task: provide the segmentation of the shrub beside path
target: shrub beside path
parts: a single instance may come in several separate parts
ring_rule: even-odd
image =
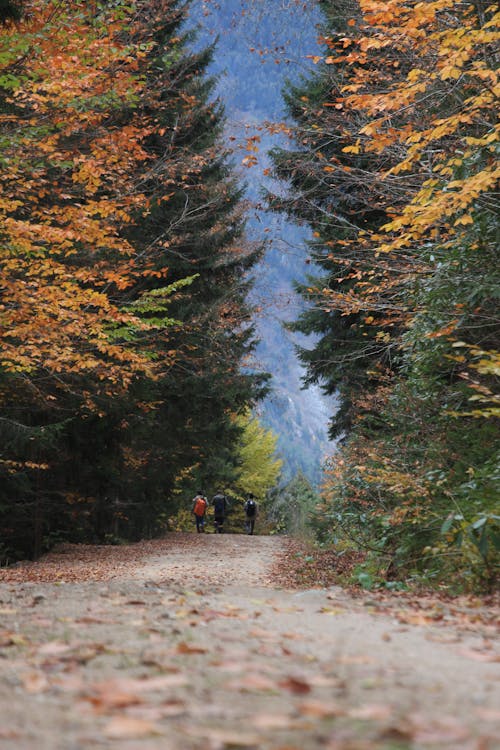
[[[64,546],[38,561],[0,570],[0,750],[101,750],[227,750],[245,748],[260,750],[496,750],[500,745],[500,658],[498,648],[498,608],[492,601],[486,610],[483,601],[444,602],[440,599],[354,594],[333,584],[322,588],[293,588],[285,572],[295,552],[289,541],[279,537],[224,535],[171,534],[160,540],[116,547]]]

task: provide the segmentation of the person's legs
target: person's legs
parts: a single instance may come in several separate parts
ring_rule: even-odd
[[[214,520],[215,522],[215,526],[217,533],[223,533],[223,528],[224,518],[220,516],[216,516]]]
[[[255,523],[255,519],[253,518],[251,518],[250,521],[250,532],[249,530],[250,535],[253,535]]]

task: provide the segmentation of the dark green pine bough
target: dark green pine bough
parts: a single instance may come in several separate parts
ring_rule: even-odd
[[[145,346],[153,359],[165,358],[159,379],[136,378],[125,395],[101,397],[98,413],[81,411],[81,400],[69,390],[64,405],[49,412],[34,399],[21,404],[4,402],[0,409],[3,460],[24,463],[22,471],[0,471],[1,563],[38,555],[58,541],[97,542],[144,538],[163,531],[180,503],[202,486],[206,493],[230,484],[238,472],[240,428],[233,416],[247,411],[266,393],[268,376],[243,369],[256,343],[247,296],[250,286],[250,272],[261,253],[244,240],[245,219],[240,203],[241,195],[221,139],[224,117],[220,103],[213,99],[213,82],[205,74],[214,49],[190,53],[190,34],[183,31],[186,9],[183,3],[145,0],[135,4],[146,9],[135,18],[148,19],[147,25],[134,28],[132,43],[139,50],[149,49],[138,61],[145,83],[140,101],[109,112],[109,126],[126,124],[137,113],[156,119],[154,130],[143,145],[149,153],[148,168],[138,189],[148,196],[148,206],[137,210],[134,221],[119,231],[133,246],[138,259],[155,247],[158,274],[119,294],[123,305],[142,304],[138,314],[154,318],[163,305],[153,294],[167,283],[175,289],[168,300],[169,329],[154,340],[136,333],[138,346]],[[19,5],[5,2],[0,6],[2,20],[15,17]],[[150,292],[151,308],[139,302]],[[106,3],[101,3],[102,23],[106,23]],[[28,466],[45,464],[44,471]],[[169,269],[165,280],[161,274],[166,265]],[[157,45],[147,47],[152,38]]]

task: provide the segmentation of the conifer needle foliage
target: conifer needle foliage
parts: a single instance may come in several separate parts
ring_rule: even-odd
[[[265,376],[242,375],[240,366],[255,346],[246,301],[246,274],[260,254],[243,240],[244,219],[237,189],[220,138],[223,114],[219,102],[210,100],[212,83],[204,74],[212,52],[190,53],[188,36],[182,31],[186,8],[175,0],[124,2],[68,2],[32,0],[22,4],[20,19],[7,12],[0,33],[0,211],[1,215],[0,422],[2,433],[0,515],[5,556],[37,552],[59,538],[108,539],[148,534],[159,528],[178,482],[209,462],[234,429],[232,415],[247,407],[261,394]],[[230,474],[237,450],[226,447],[225,466]]]
[[[450,0],[415,2],[363,0],[341,4],[325,1],[324,55],[315,57],[316,73],[308,80],[285,94],[295,124],[296,150],[279,151],[274,154],[275,173],[291,184],[287,196],[269,196],[270,205],[308,222],[316,235],[310,250],[320,272],[300,289],[311,305],[294,326],[299,330],[319,334],[318,344],[300,353],[311,381],[320,381],[328,393],[339,392],[341,409],[333,418],[332,433],[343,436],[343,448],[332,458],[326,475],[325,498],[316,519],[321,536],[334,534],[372,551],[381,578],[425,571],[445,578],[451,569],[460,568],[463,582],[492,584],[499,548],[498,482],[498,331],[498,192],[497,60],[498,8],[475,2],[458,5]]]

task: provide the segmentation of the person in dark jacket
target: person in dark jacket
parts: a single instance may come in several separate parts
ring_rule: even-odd
[[[245,525],[246,533],[253,536],[255,523],[258,511],[258,507],[253,494],[252,493],[248,493],[246,501],[244,505],[245,517]]]
[[[228,502],[226,496],[222,491],[218,491],[214,496],[212,500],[212,504],[214,509],[214,521],[215,529],[216,533],[223,533],[223,527],[226,514],[228,506]]]

